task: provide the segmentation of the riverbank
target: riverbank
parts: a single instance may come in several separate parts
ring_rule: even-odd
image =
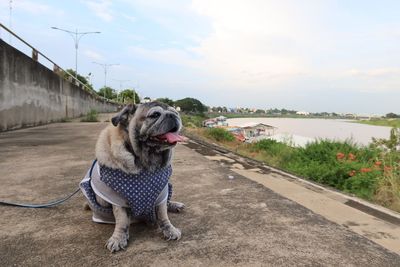
[[[349,141],[340,141],[318,140],[308,144],[304,147],[292,147],[287,144],[278,142],[274,140],[263,140],[259,142],[250,144],[239,142],[230,137],[230,134],[222,129],[186,128],[186,132],[204,139],[208,142],[215,143],[239,154],[265,163],[269,165],[318,183],[326,185],[378,204],[396,211],[400,212],[400,152],[388,152],[384,153],[380,148],[360,146]]]
[[[239,113],[207,113],[205,116],[208,118],[212,118],[220,116],[224,116],[229,119],[242,118],[277,118],[288,119],[286,118],[293,119],[313,119],[336,120],[347,120],[356,123],[378,126],[395,127],[400,129],[400,119],[387,118],[365,119],[361,119],[352,117],[340,116],[339,115],[335,116],[322,116],[308,115],[308,116],[293,114],[278,115],[259,113],[243,113],[245,114]]]
[[[370,120],[357,120],[353,122],[363,124],[378,126],[382,126],[391,127],[400,128],[400,119],[372,119]]]

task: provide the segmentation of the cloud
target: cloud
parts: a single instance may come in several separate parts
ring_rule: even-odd
[[[317,1],[312,1],[300,4],[295,1],[273,1],[255,0],[250,2],[231,0],[192,0],[192,12],[209,19],[212,29],[208,36],[197,39],[197,44],[184,48],[197,56],[196,65],[220,80],[219,85],[224,90],[240,90],[244,89],[258,91],[284,90],[304,87],[315,88],[322,92],[326,87],[358,91],[365,90],[393,91],[400,82],[399,68],[385,67],[398,61],[393,57],[386,57],[387,53],[384,49],[394,52],[396,48],[388,46],[382,48],[383,37],[376,34],[378,28],[385,28],[384,23],[378,26],[364,25],[354,28],[342,27],[336,22],[341,15],[341,8]],[[360,66],[360,69],[346,70],[350,64]],[[353,22],[343,18],[344,25]],[[359,38],[358,31],[363,32],[363,38]],[[342,77],[345,71],[349,77]],[[370,43],[365,45],[365,39]]]
[[[105,57],[100,54],[92,50],[88,49],[84,51],[84,55],[88,57],[93,61],[103,61]]]
[[[338,77],[337,88],[354,88],[356,91],[368,93],[375,92],[387,93],[392,92],[398,92],[398,88],[400,88],[400,68],[390,67],[380,68],[358,69],[354,68],[347,71],[342,76]]]
[[[236,87],[253,86],[273,86],[299,76],[305,75],[310,72],[307,56],[304,51],[312,38],[311,30],[313,21],[309,17],[309,13],[317,13],[318,5],[314,8],[291,7],[287,2],[277,4],[270,1],[254,1],[250,3],[243,1],[220,1],[194,0],[192,9],[200,15],[208,17],[212,25],[213,31],[210,35],[200,41],[198,46],[193,48],[204,61],[202,65],[210,71],[230,80]]]
[[[199,63],[194,56],[190,51],[179,49],[174,48],[156,49],[149,49],[138,46],[130,46],[128,50],[132,56],[166,64],[179,65],[189,67],[198,67]]]
[[[20,0],[16,0],[18,1],[12,1],[12,9],[14,13],[17,12],[22,11],[30,14],[37,15],[49,14],[53,15],[55,14],[60,15],[64,14],[64,11],[60,9],[55,8],[52,6],[36,1]],[[8,11],[9,9],[9,1],[1,1],[0,4],[0,8]]]
[[[279,83],[308,74],[310,70],[305,56],[301,51],[304,45],[309,42],[311,23],[307,11],[300,14],[295,14],[299,9],[289,8],[289,4],[280,6],[267,1],[254,1],[250,4],[242,1],[228,1],[194,0],[192,5],[182,5],[181,1],[168,2],[167,11],[178,21],[184,21],[189,17],[193,18],[200,17],[210,25],[210,30],[209,34],[198,35],[194,32],[187,32],[187,36],[190,37],[190,44],[179,42],[180,48],[175,47],[162,49],[156,48],[152,49],[137,46],[129,48],[132,54],[155,61],[200,69],[205,74],[215,77],[219,77],[220,83],[229,88],[236,87],[242,88],[246,86],[271,87]],[[139,1],[139,5],[152,10],[151,14],[145,14],[152,18],[157,15],[156,21],[165,26],[170,24],[170,17],[163,16],[155,11],[160,8],[160,1]],[[169,46],[176,46],[174,40],[169,42]]]
[[[324,95],[328,92],[348,93],[379,92],[392,92],[400,85],[399,72],[397,68],[400,51],[393,40],[398,36],[385,21],[377,17],[370,19],[375,10],[366,10],[367,15],[357,13],[350,4],[335,4],[329,1],[312,0],[300,3],[294,0],[271,1],[259,0],[246,1],[232,0],[195,0],[191,1],[133,0],[121,0],[129,9],[124,9],[121,19],[130,20],[124,14],[135,15],[132,21],[145,23],[149,30],[141,32],[143,39],[128,48],[130,55],[144,63],[144,69],[150,73],[157,72],[159,82],[165,84],[172,81],[187,82],[183,87],[193,89],[200,88],[203,95],[218,95],[225,99],[230,95],[239,103],[247,98],[246,102],[257,101],[264,102],[274,94],[284,95],[285,101],[292,96],[304,94],[304,102],[316,95]]]
[[[96,1],[89,1],[85,2],[89,9],[97,16],[103,20],[107,22],[109,22],[113,20],[113,13],[111,9],[112,2],[109,0],[98,0]]]
[[[400,76],[400,68],[376,68],[372,69],[365,70],[355,69],[351,69],[348,71],[346,73],[351,76],[360,76],[373,77],[377,77]]]
[[[129,21],[134,23],[137,22],[137,18],[134,16],[133,16],[126,14],[122,14],[122,17],[128,20]]]

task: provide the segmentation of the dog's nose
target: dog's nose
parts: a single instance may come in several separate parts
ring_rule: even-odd
[[[175,119],[176,118],[176,114],[169,112],[167,114],[166,112],[166,117],[169,118],[174,118]]]
[[[170,125],[171,129],[170,128],[169,132],[177,132],[179,129],[181,125],[180,126],[180,121],[178,117],[175,114],[169,113],[165,115],[167,117],[169,122],[167,123]]]

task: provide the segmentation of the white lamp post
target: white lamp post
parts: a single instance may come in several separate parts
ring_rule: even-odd
[[[107,83],[107,71],[108,67],[119,65],[120,64],[110,64],[104,63],[92,62],[92,63],[102,66],[104,70],[104,97],[105,99],[105,94]]]
[[[97,31],[95,32],[78,32],[77,28],[75,32],[55,27],[50,27],[53,29],[63,31],[69,34],[70,34],[74,41],[75,47],[75,77],[77,80],[78,70],[78,66],[77,68],[78,62],[78,48],[79,42],[82,37],[83,36],[89,34],[95,34],[102,33]]]
[[[117,102],[118,100],[118,96],[122,91],[122,84],[125,82],[127,82],[131,80],[126,80],[112,79],[115,81],[119,82],[120,86],[120,88],[119,92],[117,96]]]

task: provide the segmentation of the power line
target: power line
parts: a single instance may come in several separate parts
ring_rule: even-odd
[[[12,31],[12,5],[13,1],[11,0],[9,2],[9,27]],[[12,42],[12,36],[10,32],[9,37],[9,43],[11,46]]]

